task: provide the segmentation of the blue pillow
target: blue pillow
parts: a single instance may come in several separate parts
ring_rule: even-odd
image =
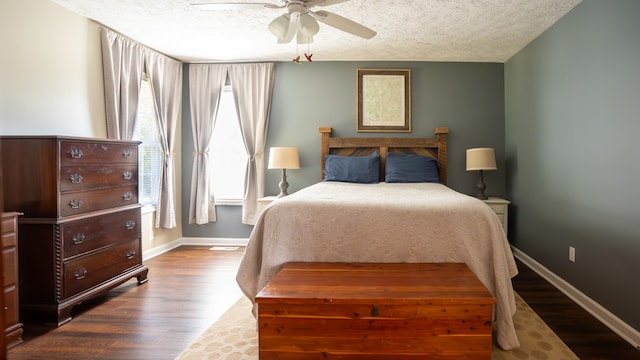
[[[379,153],[375,152],[368,156],[362,156],[358,157],[333,155],[330,154],[325,156],[325,170],[324,168],[325,181],[338,181],[356,183],[375,183],[379,182],[380,174],[380,158]]]
[[[436,159],[426,156],[422,156],[414,154],[398,154],[389,152],[386,157],[385,172],[385,182],[390,183],[408,183],[425,182],[440,183],[439,174],[438,170],[439,165]]]

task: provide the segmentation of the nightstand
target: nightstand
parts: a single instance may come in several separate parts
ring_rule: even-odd
[[[267,196],[265,197],[259,198],[257,201],[257,216],[259,216],[271,203],[272,202],[278,198],[277,196]]]
[[[501,198],[495,197],[490,197],[486,200],[483,200],[498,216],[503,226],[504,231],[506,236],[508,233],[508,208],[510,201]]]

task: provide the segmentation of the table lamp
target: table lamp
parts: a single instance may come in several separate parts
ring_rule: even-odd
[[[484,184],[483,171],[488,170],[495,170],[497,169],[494,151],[494,148],[473,148],[466,150],[466,171],[479,171],[479,179],[477,185],[477,190],[476,197],[479,199],[484,200],[488,199],[484,192],[486,185]]]
[[[299,169],[299,157],[297,148],[289,147],[271,147],[268,166],[268,169],[282,169],[282,177],[279,184],[280,190],[278,197],[282,197],[288,195],[287,191],[288,187],[286,172],[287,169]]]

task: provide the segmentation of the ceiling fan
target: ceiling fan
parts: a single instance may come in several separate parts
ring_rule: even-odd
[[[313,6],[323,7],[345,2],[350,0],[277,0],[277,3],[252,2],[208,2],[192,3],[192,5],[203,9],[223,10],[255,8],[278,9],[286,9],[286,13],[275,18],[267,27],[277,38],[279,43],[290,43],[295,35],[299,44],[307,44],[313,42],[313,36],[317,34],[319,30],[318,21],[340,30],[362,38],[369,39],[376,35],[376,32],[363,25],[336,14],[322,10],[312,11]]]

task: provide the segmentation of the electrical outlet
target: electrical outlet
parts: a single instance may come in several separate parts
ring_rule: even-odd
[[[569,246],[569,261],[573,262],[577,261],[575,259],[575,248],[573,246]]]

